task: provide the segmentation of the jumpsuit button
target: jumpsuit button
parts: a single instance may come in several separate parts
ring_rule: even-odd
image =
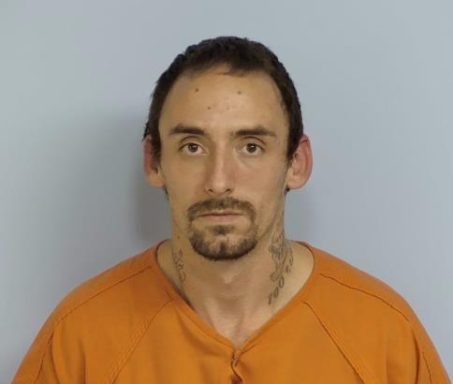
[[[241,378],[239,376],[233,375],[231,378],[231,383],[234,384],[241,384],[243,383]]]

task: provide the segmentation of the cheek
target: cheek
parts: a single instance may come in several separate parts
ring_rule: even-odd
[[[260,195],[264,194],[273,196],[278,195],[279,191],[283,188],[286,180],[286,168],[284,171],[281,167],[273,166],[270,163],[265,166],[258,167],[252,170],[247,170],[238,173],[237,186],[240,190],[243,185],[247,185],[251,191],[256,190]]]
[[[183,192],[183,196],[191,192],[188,192],[200,183],[203,177],[203,164],[194,164],[188,161],[181,161],[176,158],[167,158],[162,164],[162,172],[164,177],[164,181],[170,194],[173,190],[178,196]]]
[[[167,171],[165,177],[165,181],[168,194],[169,203],[174,216],[186,218],[187,211],[192,205],[200,200],[200,190],[202,190],[201,177],[196,170],[194,173],[193,168],[188,169],[180,168],[173,168],[167,167]]]
[[[257,211],[258,216],[262,219],[267,220],[264,218],[274,216],[277,211],[283,206],[285,198],[284,192],[285,188],[286,173],[280,172],[274,171],[265,172],[256,174],[252,177],[245,177],[238,190],[244,193],[244,195],[249,197],[249,200],[253,205]]]

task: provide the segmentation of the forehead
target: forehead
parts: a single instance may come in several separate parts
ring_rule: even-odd
[[[174,127],[180,125],[202,127],[215,133],[226,133],[246,127],[257,126],[265,127],[273,131],[279,136],[287,132],[288,121],[279,90],[272,78],[264,72],[258,71],[239,73],[230,73],[228,67],[220,66],[198,73],[186,73],[179,77],[168,94],[163,106],[159,124],[161,135],[165,136]]]

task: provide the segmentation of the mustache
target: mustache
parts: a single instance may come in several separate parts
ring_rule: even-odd
[[[238,200],[232,197],[229,197],[221,199],[210,199],[198,202],[189,207],[187,211],[187,215],[189,219],[189,221],[193,221],[196,217],[205,212],[215,210],[231,210],[243,212],[247,214],[254,221],[256,214],[254,207],[249,202],[243,201]]]

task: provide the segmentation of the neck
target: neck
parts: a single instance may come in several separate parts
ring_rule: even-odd
[[[231,339],[240,339],[239,334],[246,335],[261,325],[290,300],[301,287],[311,271],[306,249],[304,258],[300,256],[305,248],[286,239],[282,225],[277,224],[269,234],[261,240],[253,250],[239,259],[228,261],[211,261],[194,252],[187,239],[177,236],[172,237],[171,241],[164,243],[159,263],[167,276],[182,296],[201,318],[220,332]]]

